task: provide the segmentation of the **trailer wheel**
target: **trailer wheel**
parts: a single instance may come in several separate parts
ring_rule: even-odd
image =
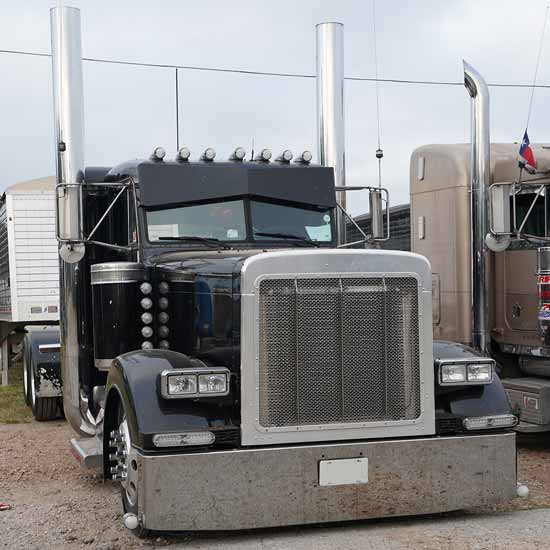
[[[138,516],[138,487],[139,473],[137,461],[137,455],[133,447],[125,410],[123,404],[119,402],[116,425],[119,426],[117,430],[111,434],[110,441],[110,454],[116,454],[117,460],[111,468],[111,474],[113,480],[119,481],[122,504],[124,513]],[[134,534],[141,538],[149,536],[149,531],[138,524],[136,528],[132,530]]]
[[[30,363],[28,370],[28,385],[30,389],[30,404],[34,418],[38,421],[45,421],[52,420],[58,417],[59,406],[58,403],[58,397],[37,397],[35,383],[35,368],[31,354]]]
[[[27,337],[25,336],[23,343],[23,388],[25,404],[29,407],[31,404],[31,399],[29,382],[30,378],[29,366]]]

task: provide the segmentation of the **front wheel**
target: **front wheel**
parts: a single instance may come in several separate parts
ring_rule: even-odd
[[[109,459],[111,479],[119,482],[123,510],[125,514],[134,514],[137,518],[138,514],[138,487],[139,473],[137,459],[137,454],[132,444],[126,413],[123,404],[119,403],[116,426],[117,424],[118,428],[110,433],[109,444]],[[139,524],[133,531],[138,537],[147,537],[148,531]]]

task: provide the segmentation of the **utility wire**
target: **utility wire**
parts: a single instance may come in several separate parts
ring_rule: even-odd
[[[289,73],[220,68],[216,67],[197,66],[151,63],[127,61],[108,59],[82,57],[83,61],[99,63],[144,67],[175,69],[238,74],[279,77],[298,78],[312,79],[316,78],[316,74],[296,73]],[[403,84],[430,85],[457,86],[464,86],[462,81],[417,80],[413,79],[379,78],[365,77],[345,77],[345,80],[353,81],[377,82]],[[550,89],[550,85],[538,84],[496,83],[487,83],[491,87],[530,88]],[[52,54],[20,50],[0,49],[0,54],[8,54],[30,56],[49,58]]]

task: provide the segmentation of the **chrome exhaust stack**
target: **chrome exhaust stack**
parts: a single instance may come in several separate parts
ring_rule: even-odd
[[[83,359],[80,355],[80,344],[78,314],[78,294],[80,274],[85,248],[83,243],[82,188],[84,169],[84,116],[80,9],[62,6],[50,10],[54,119],[56,156],[56,201],[57,235],[60,247],[60,307],[61,363],[63,383],[63,401],[65,416],[74,430],[80,434],[90,436],[96,433],[95,425],[86,405],[87,399],[81,392],[79,373],[79,364]]]
[[[464,84],[472,100],[471,129],[471,242],[472,264],[471,277],[472,299],[472,344],[475,349],[484,353],[488,351],[489,335],[489,291],[488,284],[489,260],[490,256],[485,240],[488,233],[488,223],[487,190],[490,184],[490,104],[488,87],[483,77],[471,66],[464,61]]]
[[[336,187],[345,187],[345,145],[344,122],[344,62],[343,23],[327,22],[316,25],[316,52],[317,112],[318,151],[320,164],[324,166],[330,166],[334,167],[335,183]],[[337,229],[338,245],[345,244],[346,238],[346,219],[341,209],[337,209]],[[337,202],[342,209],[346,209],[346,192],[337,190]]]

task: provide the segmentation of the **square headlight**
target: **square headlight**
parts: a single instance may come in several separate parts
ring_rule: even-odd
[[[166,370],[160,374],[159,388],[161,396],[166,399],[176,399],[189,398],[187,399],[213,398],[225,396],[230,393],[230,371],[224,367],[202,367],[190,369]]]
[[[456,364],[450,363],[448,364],[442,364],[440,367],[440,375],[441,383],[446,384],[453,384],[466,382],[466,365],[458,363]]]
[[[467,378],[469,382],[491,382],[493,375],[493,367],[492,363],[473,363],[467,365]]]
[[[227,393],[227,377],[225,373],[215,373],[211,374],[207,374],[199,375],[198,379],[199,391],[200,394],[223,394]]]
[[[167,377],[167,384],[168,394],[172,396],[183,395],[192,395],[197,393],[197,376],[194,374],[179,374],[177,375],[172,375]]]

